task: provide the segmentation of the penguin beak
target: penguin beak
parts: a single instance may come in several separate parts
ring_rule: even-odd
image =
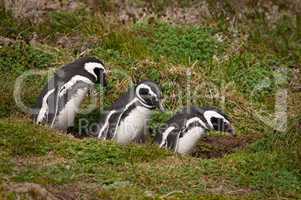
[[[229,128],[225,131],[231,136],[236,137],[235,130],[233,127],[229,126]]]

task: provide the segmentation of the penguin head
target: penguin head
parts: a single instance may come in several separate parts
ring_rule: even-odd
[[[163,106],[161,102],[161,92],[160,88],[155,82],[146,80],[148,81],[143,81],[138,84],[135,89],[135,95],[139,100],[142,104],[144,106],[148,108],[152,108],[152,109],[157,107],[158,108],[163,112],[164,110]]]
[[[235,136],[234,128],[232,127],[230,122],[228,116],[221,111],[215,108],[204,108],[202,112],[203,117],[208,125],[210,130],[225,132],[232,136]]]
[[[88,74],[88,75],[90,78],[94,83],[103,85],[105,88],[107,84],[106,80],[107,72],[105,69],[103,62],[95,58],[89,57],[87,58],[83,58],[83,63],[84,69]]]

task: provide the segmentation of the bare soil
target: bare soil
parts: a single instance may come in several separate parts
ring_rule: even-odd
[[[240,150],[244,148],[248,145],[252,143],[261,138],[261,136],[257,134],[248,134],[250,135],[233,137],[229,136],[209,136],[202,139],[197,146],[197,147],[195,151],[192,155],[195,157],[206,158],[217,158],[225,156],[227,154]]]

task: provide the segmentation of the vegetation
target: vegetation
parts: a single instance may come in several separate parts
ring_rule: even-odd
[[[57,198],[110,199],[295,199],[301,198],[301,137],[300,133],[301,107],[300,79],[301,45],[300,20],[294,9],[279,1],[272,2],[268,9],[264,2],[259,1],[255,4],[240,4],[234,5],[228,1],[204,1],[200,8],[194,1],[177,1],[175,6],[172,1],[136,1],[127,1],[139,13],[141,8],[147,8],[145,17],[128,14],[128,20],[121,19],[121,10],[125,9],[124,4],[113,1],[100,1],[100,11],[86,9],[87,2],[82,1],[76,10],[68,11],[62,10],[47,11],[38,22],[33,22],[31,18],[18,18],[13,11],[2,6],[0,10],[0,142],[0,199],[29,199],[31,195],[36,198],[43,196],[41,191],[25,185],[25,183],[37,184]],[[51,71],[81,56],[94,56],[103,60],[112,73],[103,99],[97,103],[97,109],[88,114],[80,114],[77,119],[76,131],[83,132],[78,127],[78,119],[83,118],[89,119],[90,123],[97,122],[102,109],[108,107],[127,89],[131,81],[136,82],[145,79],[152,79],[160,84],[164,93],[164,103],[169,113],[155,113],[151,122],[151,127],[155,128],[158,123],[162,123],[175,111],[188,102],[202,106],[219,106],[231,117],[239,137],[234,139],[214,133],[210,133],[211,140],[202,139],[194,156],[180,156],[159,148],[154,144],[121,146],[109,141],[98,141],[92,138],[77,139],[46,127],[33,125],[28,114],[23,112],[15,103],[13,97],[15,80],[27,70]],[[273,120],[267,117],[265,122],[257,116],[266,113],[275,114],[276,102],[284,88],[287,93],[287,112],[288,122],[286,131],[280,132],[267,124]],[[21,97],[26,106],[34,106],[35,100],[44,84],[47,77],[42,74],[28,76],[22,88]],[[210,15],[204,16],[196,22],[187,17],[185,23],[181,20],[177,21],[181,16],[179,9],[193,9],[206,9]],[[173,15],[167,12],[172,6],[175,10]],[[271,7],[277,10],[276,16],[272,15]],[[225,141],[221,147],[219,141]]]

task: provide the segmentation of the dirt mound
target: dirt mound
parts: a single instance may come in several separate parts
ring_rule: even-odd
[[[260,138],[260,136],[255,134],[251,134],[247,136],[230,137],[232,136],[209,136],[202,139],[197,146],[196,150],[195,151],[192,155],[195,157],[206,158],[215,158],[222,157],[227,154],[232,153],[245,147],[249,144],[254,142]]]

